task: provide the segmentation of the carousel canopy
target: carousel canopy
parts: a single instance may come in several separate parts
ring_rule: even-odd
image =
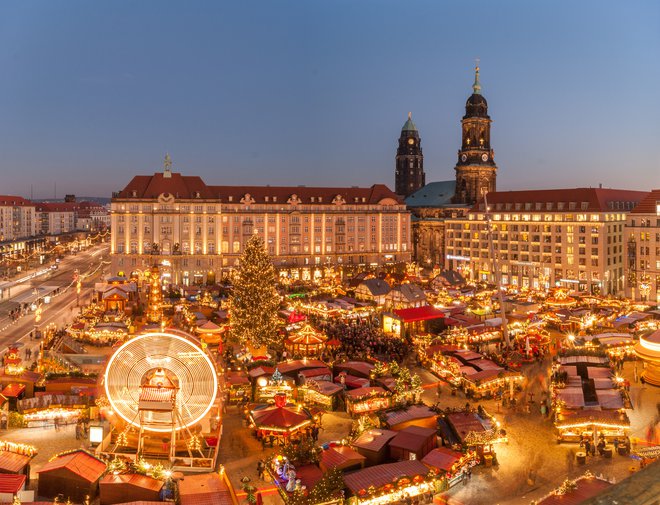
[[[318,331],[308,324],[306,324],[298,331],[287,338],[287,344],[292,345],[311,346],[316,345],[320,345],[326,342],[328,338],[324,333]]]
[[[204,321],[200,323],[202,324],[198,324],[196,331],[199,333],[217,333],[223,330],[222,328],[216,324],[210,321]]]
[[[310,422],[310,415],[304,410],[298,411],[294,408],[273,406],[260,409],[256,409],[251,412],[251,416],[258,430],[259,429],[273,429],[285,431],[292,431]]]

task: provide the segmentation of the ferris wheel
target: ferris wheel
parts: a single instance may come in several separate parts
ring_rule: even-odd
[[[182,332],[169,330],[144,333],[128,341],[118,348],[108,362],[104,377],[104,387],[110,405],[114,412],[126,422],[142,431],[171,432],[189,428],[202,420],[213,406],[217,396],[218,380],[214,364],[207,354],[194,342],[192,337]]]

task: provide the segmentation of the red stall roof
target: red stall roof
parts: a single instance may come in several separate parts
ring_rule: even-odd
[[[395,310],[394,313],[405,323],[443,318],[446,316],[444,312],[429,305],[430,306],[425,306],[413,308]]]
[[[15,494],[19,492],[22,488],[26,480],[26,476],[22,474],[21,475],[9,474],[0,474],[0,493],[10,493]]]
[[[65,469],[73,473],[90,482],[95,482],[102,476],[106,469],[106,464],[92,455],[85,451],[79,450],[74,452],[60,456],[45,464],[37,473],[42,473],[61,469]]]
[[[18,397],[26,389],[24,384],[12,383],[5,387],[1,394],[7,398],[12,397]]]

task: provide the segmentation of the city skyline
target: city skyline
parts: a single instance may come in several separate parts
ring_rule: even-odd
[[[647,190],[658,185],[660,156],[654,148],[660,126],[652,113],[660,108],[660,99],[650,91],[660,85],[660,70],[652,64],[660,54],[660,7],[649,1],[627,6],[608,2],[594,9],[588,5],[536,6],[472,4],[470,10],[423,1],[407,9],[394,3],[306,3],[221,5],[209,4],[193,9],[153,3],[100,5],[71,2],[63,6],[43,3],[5,7],[0,24],[0,67],[5,77],[0,82],[0,143],[4,193],[44,199],[69,193],[105,197],[122,188],[133,175],[161,171],[164,152],[172,154],[174,172],[201,176],[208,184],[247,185],[368,186],[378,182],[394,188],[394,161],[398,134],[410,110],[420,132],[428,182],[453,179],[465,101],[471,92],[475,56],[480,58],[482,87],[493,119],[492,142],[498,167],[498,190],[602,186]]]

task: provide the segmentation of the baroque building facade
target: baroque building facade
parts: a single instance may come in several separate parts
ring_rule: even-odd
[[[165,276],[173,283],[181,285],[213,283],[237,266],[247,240],[254,233],[261,235],[280,275],[293,279],[308,279],[321,277],[331,270],[340,272],[351,267],[379,266],[390,263],[411,261],[410,215],[401,199],[384,185],[377,184],[367,188],[209,186],[198,176],[187,176],[171,171],[171,161],[166,156],[165,171],[152,175],[134,177],[123,190],[113,195],[111,206],[111,225],[112,229],[111,258],[113,271],[127,274],[143,272],[155,263],[162,264]]]

